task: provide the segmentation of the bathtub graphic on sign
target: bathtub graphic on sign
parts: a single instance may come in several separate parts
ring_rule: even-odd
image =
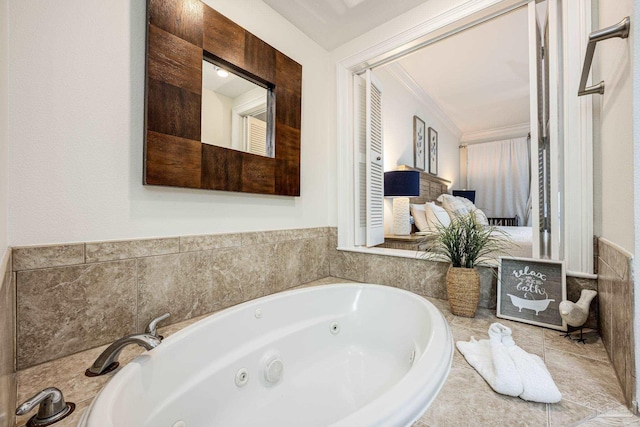
[[[510,298],[513,305],[519,308],[520,313],[523,308],[535,311],[536,317],[541,311],[544,312],[548,307],[550,302],[554,302],[554,299],[532,300],[521,298],[511,294],[507,294]]]
[[[559,303],[566,298],[566,290],[563,263],[553,261],[513,258],[502,258],[499,271],[497,316],[553,328],[566,331],[566,325],[559,314]]]
[[[508,293],[512,304],[522,312],[522,308],[534,311],[537,317],[540,312],[546,311],[550,302],[556,301],[549,298],[545,288],[546,275],[529,268],[529,266],[525,266],[524,268],[511,270],[511,275],[515,277],[518,281],[515,289],[524,294],[519,296]]]

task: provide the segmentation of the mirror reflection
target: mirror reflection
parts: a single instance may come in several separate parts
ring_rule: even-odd
[[[203,59],[202,87],[201,138],[202,143],[223,147],[268,157],[274,157],[273,145],[269,136],[268,102],[269,90],[260,86],[224,68]]]

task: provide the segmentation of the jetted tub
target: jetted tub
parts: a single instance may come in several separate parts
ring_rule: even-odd
[[[409,426],[428,408],[447,378],[452,363],[453,341],[449,327],[439,310],[424,298],[409,292],[386,286],[363,284],[337,284],[297,289],[250,301],[214,314],[168,337],[156,348],[136,358],[115,375],[95,399],[78,426],[107,427],[300,426]]]

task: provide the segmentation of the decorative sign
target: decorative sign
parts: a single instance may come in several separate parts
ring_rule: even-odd
[[[563,262],[533,259],[502,257],[500,261],[498,276],[497,301],[497,317],[523,322],[563,331],[567,331],[567,325],[560,315],[559,305],[566,297],[565,267]]]

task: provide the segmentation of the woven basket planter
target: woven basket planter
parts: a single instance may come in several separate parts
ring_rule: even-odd
[[[475,317],[480,295],[480,277],[476,268],[468,268],[450,267],[446,276],[446,285],[448,300],[450,305],[451,311],[454,315],[465,317]]]

